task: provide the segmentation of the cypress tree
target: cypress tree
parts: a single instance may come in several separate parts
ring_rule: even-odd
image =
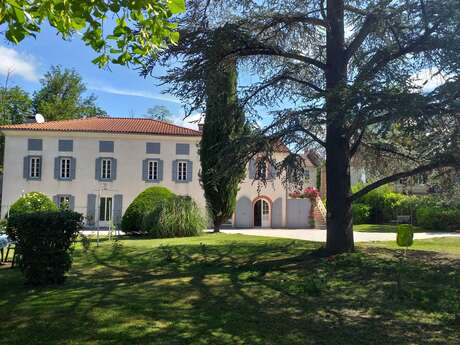
[[[213,223],[214,232],[219,232],[221,225],[230,218],[235,209],[239,183],[243,180],[245,173],[245,166],[235,165],[230,173],[227,168],[223,171],[225,164],[219,164],[230,158],[228,148],[232,146],[233,142],[245,134],[247,128],[244,113],[238,103],[237,90],[237,68],[235,59],[223,59],[231,44],[227,29],[223,27],[215,30],[211,35],[211,39],[206,53],[207,57],[206,90],[206,111],[200,150],[201,170],[201,179],[208,207]]]

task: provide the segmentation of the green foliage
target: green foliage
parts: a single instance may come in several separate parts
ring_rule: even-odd
[[[229,219],[233,213],[236,205],[236,198],[240,183],[244,178],[246,169],[244,163],[239,163],[232,159],[232,153],[229,148],[236,147],[235,143],[248,132],[244,112],[238,103],[237,94],[237,69],[235,60],[223,62],[222,58],[229,48],[228,40],[229,36],[225,27],[212,33],[210,38],[210,47],[206,52],[208,59],[208,65],[206,77],[206,113],[200,149],[201,171],[201,178],[205,196],[211,217],[213,221],[215,231],[219,230],[222,223]],[[232,169],[228,169],[225,164],[228,160],[234,162]]]
[[[397,230],[397,242],[398,246],[403,247],[410,247],[413,243],[413,237],[414,233],[413,228],[411,225],[405,224],[399,224]]]
[[[173,198],[174,194],[167,188],[158,186],[154,186],[145,190],[138,195],[128,207],[123,216],[121,226],[122,231],[126,233],[138,233],[145,232],[143,228],[143,217],[148,213],[154,210],[158,203]]]
[[[78,213],[70,211],[62,211],[58,212],[34,212],[25,214],[18,213],[9,217],[7,231],[9,236],[16,242],[15,253],[21,256],[20,267],[28,283],[35,285],[54,284],[59,284],[64,282],[65,278],[65,273],[70,269],[72,261],[71,252],[71,246],[82,226],[82,215]]]
[[[86,91],[86,87],[82,80],[82,78],[75,70],[63,69],[59,66],[52,66],[40,81],[42,87],[38,92],[34,93],[33,102],[34,112],[43,114],[47,121],[79,118],[87,116],[106,115],[106,112],[98,107],[95,102],[96,98],[93,94],[86,97],[82,96]]]
[[[171,123],[172,121],[172,114],[170,110],[167,107],[159,105],[157,105],[152,108],[148,108],[145,117],[148,118],[157,120]]]
[[[365,204],[361,203],[356,203],[352,205],[353,223],[354,224],[358,225],[359,224],[364,224],[369,223],[370,213],[371,207]]]
[[[446,208],[439,207],[433,206],[435,207],[422,207],[416,210],[416,217],[417,225],[429,230],[437,230],[444,231],[455,230],[460,229],[460,209]]]
[[[59,209],[54,202],[44,194],[37,192],[30,192],[21,197],[10,207],[9,212],[9,216],[11,217],[17,214],[36,212],[56,211]]]
[[[24,120],[24,115],[31,114],[32,112],[32,101],[29,95],[26,91],[19,87],[15,86],[10,88],[0,88],[0,124],[4,125],[7,124],[13,124],[22,123]]]
[[[404,195],[393,192],[390,186],[382,186],[382,187],[375,189],[357,200],[357,203],[367,204],[370,208],[369,222],[376,224],[389,222],[397,217],[398,213],[398,205],[405,197]],[[353,186],[353,193],[364,187],[363,183]]]
[[[145,216],[144,220],[143,229],[150,235],[155,238],[182,237],[195,236],[200,234],[207,224],[207,220],[198,206],[190,197],[174,197],[163,201],[157,204],[156,208]]]
[[[110,62],[123,65],[131,63],[140,64],[143,58],[153,55],[167,44],[177,42],[178,34],[176,30],[177,24],[170,20],[172,16],[186,10],[184,0],[170,0],[166,1],[152,0],[148,1],[100,0],[87,1],[75,0],[5,0],[0,3],[0,25],[5,25],[5,36],[7,40],[16,44],[22,41],[27,36],[35,36],[40,32],[40,28],[46,20],[65,40],[77,33],[80,34],[83,41],[99,55],[92,61],[101,67]],[[116,18],[114,22],[107,23],[108,18]]]

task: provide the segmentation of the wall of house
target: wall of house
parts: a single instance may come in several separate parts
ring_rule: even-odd
[[[123,195],[122,204],[123,213],[137,195],[148,187],[157,184],[168,188],[176,194],[191,196],[201,207],[205,207],[204,195],[200,186],[198,174],[199,166],[198,147],[199,137],[182,137],[90,133],[25,132],[14,132],[6,136],[5,148],[3,193],[1,213],[3,218],[11,205],[23,194],[33,191],[41,192],[52,198],[55,195],[73,195],[76,211],[86,214],[88,194],[105,195],[109,196],[119,194]],[[69,156],[76,159],[76,175],[73,181],[62,181],[54,178],[54,159],[59,156]],[[111,182],[102,182],[96,179],[96,161],[97,157],[112,157],[117,159],[117,175],[115,180]],[[160,183],[144,182],[142,164],[145,158],[161,158],[163,162],[163,179]],[[23,158],[29,155],[42,155],[42,175],[40,181],[26,180],[23,176]],[[184,159],[193,161],[192,182],[174,182],[172,176],[172,164],[175,159]],[[58,152],[58,139],[72,139],[74,143],[73,152]],[[28,151],[28,138],[42,139],[43,147],[41,151]],[[114,153],[99,152],[99,141],[114,141]],[[161,146],[160,154],[146,154],[146,142],[159,142]],[[190,143],[190,155],[176,155],[176,143]]]

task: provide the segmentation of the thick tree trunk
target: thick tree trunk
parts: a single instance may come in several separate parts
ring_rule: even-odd
[[[354,249],[352,225],[350,173],[350,152],[348,135],[346,130],[345,111],[343,106],[344,102],[347,77],[347,67],[345,55],[344,20],[344,0],[327,0],[327,14],[329,26],[327,33],[327,53],[326,86],[328,94],[326,99],[327,119],[326,148],[327,160],[326,164],[327,176],[327,237],[326,250],[331,254],[346,252]]]

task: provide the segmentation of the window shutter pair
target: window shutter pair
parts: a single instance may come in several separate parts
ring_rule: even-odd
[[[257,166],[256,168],[257,163],[256,159],[252,159],[249,161],[248,174],[248,175],[250,179],[254,179],[256,178],[256,174]],[[268,162],[267,179],[268,180],[270,180],[276,178],[277,171],[276,170],[275,166],[269,163]]]
[[[41,180],[42,173],[43,169],[43,161],[42,156],[39,156],[35,155],[33,156],[25,156],[23,160],[23,178],[27,180]],[[39,173],[39,177],[34,178],[30,177],[30,164],[31,158],[36,158],[34,157],[40,158]]]
[[[99,181],[112,181],[116,180],[117,174],[117,159],[110,157],[104,158],[106,157],[101,157],[96,159],[95,168],[95,179]],[[102,179],[102,168],[101,170],[102,165],[102,161],[103,159],[107,159],[111,160],[111,178],[109,179]]]
[[[56,180],[60,180],[69,181],[74,180],[76,175],[76,159],[72,157],[64,157],[60,156],[55,158],[54,169],[54,177]],[[69,158],[70,160],[70,177],[68,178],[61,178],[61,159],[63,159],[64,158]]]
[[[193,162],[190,160],[173,160],[172,165],[172,180],[176,182],[183,183],[191,182],[193,178]],[[184,180],[178,180],[178,163],[180,162],[186,162],[187,164],[186,172],[187,174],[187,178],[184,182]]]
[[[142,165],[142,176],[144,181],[147,182],[159,182],[163,180],[163,160],[157,159],[144,159]],[[154,180],[149,180],[148,177],[148,165],[150,161],[157,161],[158,163],[158,178]]]

